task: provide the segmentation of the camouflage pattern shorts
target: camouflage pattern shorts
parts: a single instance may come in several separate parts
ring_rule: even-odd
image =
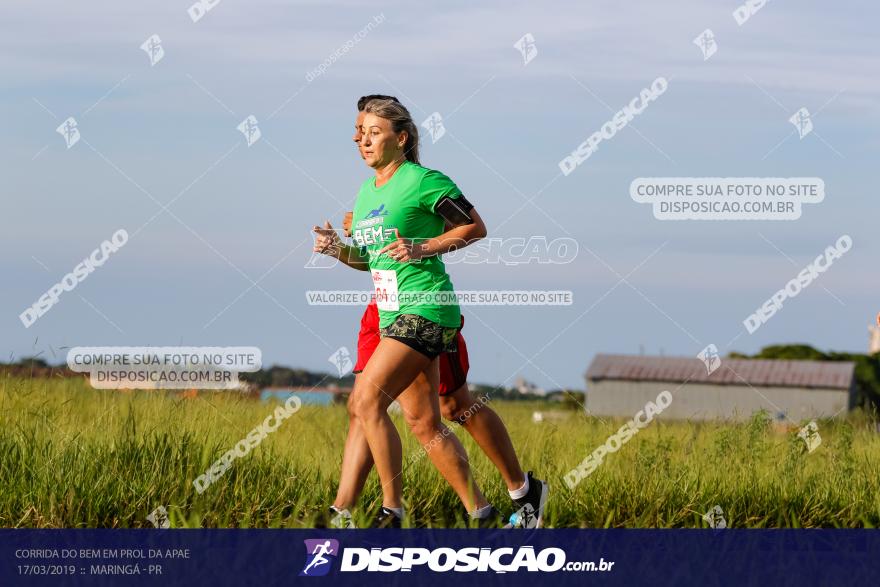
[[[419,315],[411,314],[400,314],[390,326],[380,329],[380,336],[393,338],[402,342],[432,359],[445,352],[457,352],[456,335],[460,328],[442,326]]]

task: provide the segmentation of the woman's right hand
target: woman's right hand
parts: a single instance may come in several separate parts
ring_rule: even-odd
[[[325,227],[314,226],[313,231],[316,235],[313,251],[319,253],[334,256],[338,255],[341,247],[341,240],[336,230],[331,225],[328,219],[323,226]]]

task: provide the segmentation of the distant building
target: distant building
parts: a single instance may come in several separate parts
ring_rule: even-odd
[[[272,387],[264,388],[260,393],[260,397],[261,401],[267,401],[274,400],[282,402],[286,401],[291,395],[297,395],[301,400],[303,405],[320,405],[324,406],[331,405],[336,402],[343,402],[351,390],[346,388],[332,387],[309,388],[307,387]]]
[[[696,358],[616,355],[599,354],[594,359],[585,375],[587,382],[586,409],[590,415],[629,418],[644,408],[648,401],[654,401],[662,390],[672,391],[673,401],[659,417],[663,419],[684,419],[701,420],[718,419],[747,420],[756,411],[764,409],[777,419],[787,419],[796,422],[806,419],[832,417],[844,414],[855,406],[856,395],[854,374],[855,364],[851,362],[828,362],[796,360],[722,359],[721,366],[709,374],[703,362]]]
[[[523,376],[518,376],[515,381],[514,388],[520,395],[538,395],[543,396],[546,392],[544,389],[528,381]]]

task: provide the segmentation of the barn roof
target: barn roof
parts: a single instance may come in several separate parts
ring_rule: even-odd
[[[721,358],[722,364],[710,375],[700,359],[688,357],[672,357],[596,354],[585,376],[589,381],[610,380],[649,381],[707,383],[730,385],[849,389],[853,380],[855,366],[854,362],[837,362],[798,360],[736,359]]]

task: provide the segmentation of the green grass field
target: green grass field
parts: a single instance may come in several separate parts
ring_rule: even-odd
[[[344,407],[303,407],[245,457],[236,459],[232,467],[200,496],[191,482],[273,411],[273,406],[224,392],[206,392],[195,398],[182,398],[175,393],[95,391],[80,379],[4,379],[0,391],[0,527],[150,527],[145,517],[159,505],[167,507],[173,527],[303,527],[333,500],[346,427]],[[548,410],[548,405],[498,401],[492,405],[505,420],[523,464],[552,483],[545,523],[551,527],[706,527],[702,514],[719,504],[730,527],[876,527],[880,522],[880,438],[869,421],[856,417],[833,423],[819,422],[822,445],[810,454],[792,431],[779,432],[760,418],[739,425],[652,422],[571,492],[561,478],[623,423],[601,422],[561,408],[551,421],[533,423],[533,410]],[[422,451],[398,420],[405,448],[404,490],[410,526],[463,526],[457,499],[425,457],[411,457]],[[461,428],[454,428],[467,449],[478,481],[489,499],[507,515],[512,507],[498,473]],[[372,473],[356,516],[363,522],[381,502],[378,480]]]

